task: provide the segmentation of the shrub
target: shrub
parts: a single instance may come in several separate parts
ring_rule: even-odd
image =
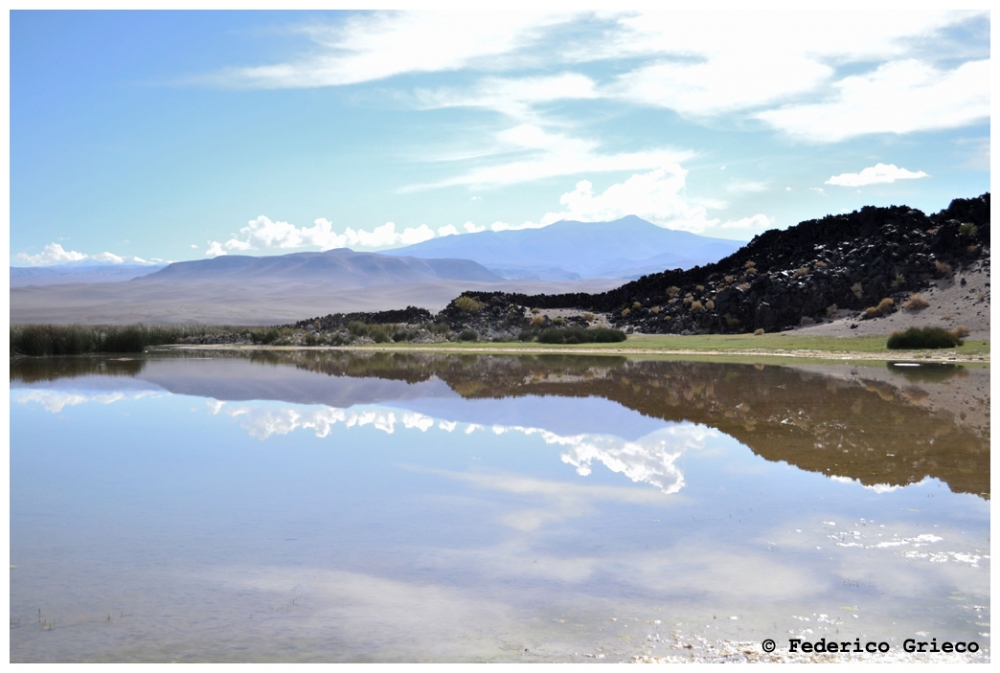
[[[565,319],[562,317],[558,317],[552,320],[552,322],[556,325],[562,325],[565,323]]]
[[[749,269],[751,269],[755,267],[755,262],[751,260],[749,260],[744,264],[744,268]]]
[[[793,278],[798,278],[804,276],[808,274],[810,270],[808,266],[804,266],[795,270],[792,275]]]
[[[963,339],[967,337],[972,333],[969,327],[963,325],[959,325],[952,329],[951,332],[956,338]]]
[[[831,318],[836,316],[838,309],[837,304],[832,304],[826,308],[826,315]]]
[[[811,325],[815,323],[815,321],[812,317],[808,316],[802,316],[800,320],[800,325],[802,326]]]
[[[631,311],[629,308],[625,308],[622,312],[620,316],[625,317],[629,315]]]
[[[962,345],[962,339],[951,332],[939,327],[912,327],[902,332],[895,332],[888,338],[887,349],[918,349],[941,348],[951,348]]]
[[[540,309],[536,307],[531,309],[531,313],[536,315],[540,313]]]
[[[368,327],[365,323],[358,321],[350,321],[347,327],[350,334],[358,337],[367,336],[369,331]]]
[[[699,292],[703,292],[705,290],[705,286],[700,284],[698,284],[697,286],[696,284],[695,290]]]
[[[659,313],[660,309],[660,307],[659,306],[655,306],[650,309],[650,310],[654,315]]]
[[[951,276],[953,271],[950,265],[939,260],[935,260],[935,267],[938,272],[945,276]]]
[[[546,316],[536,315],[531,319],[530,323],[530,327],[535,328],[541,327],[546,321]]]
[[[456,307],[466,312],[474,312],[479,310],[485,305],[472,297],[470,297],[463,295],[453,301]]]
[[[394,329],[391,325],[371,325],[369,328],[369,335],[375,343],[384,343],[389,341],[392,336]]]
[[[900,273],[896,275],[896,276],[892,284],[896,287],[902,287],[906,282],[906,277]]]
[[[701,301],[693,301],[690,306],[690,310],[695,311],[701,311],[705,309]]]
[[[852,292],[856,297],[857,299],[861,299],[863,295],[863,288],[861,283],[857,282],[850,288]]]
[[[890,298],[885,298],[880,301],[877,307],[878,312],[883,315],[891,312],[894,306],[894,301]]]
[[[729,313],[726,313],[724,317],[726,322],[727,326],[731,327],[735,327],[739,325],[741,321],[737,318],[732,317]]]
[[[549,328],[539,333],[537,339],[540,343],[557,344],[608,343],[625,341],[626,335],[619,330],[604,328],[594,328],[586,329],[575,326],[567,328]]]
[[[815,262],[815,266],[818,268],[827,268],[828,264],[824,261],[820,260]]]
[[[731,275],[727,275],[723,278],[727,284],[732,284],[735,278]]]
[[[636,310],[642,307],[642,303],[638,301],[634,301],[632,305],[632,310]]]
[[[972,237],[976,235],[978,230],[977,226],[974,223],[968,222],[960,225],[959,229],[959,233],[961,236]]]
[[[763,335],[766,331],[762,328],[759,328],[754,331],[754,335],[757,336]]]
[[[918,311],[927,308],[930,304],[918,293],[913,293],[910,297],[902,306],[905,310]]]
[[[477,332],[471,329],[465,329],[459,334],[458,339],[461,341],[474,341],[478,340],[478,336]]]
[[[583,314],[584,319],[588,321],[588,322],[594,320],[596,316],[594,315],[596,314],[590,313],[588,312]]]
[[[441,335],[445,335],[449,334],[451,330],[447,323],[442,322],[438,322],[430,325],[427,327],[428,331],[434,334]]]
[[[745,291],[749,291],[751,287],[749,283],[743,282],[737,286],[739,290]]]
[[[705,308],[708,310],[713,310],[715,309],[715,305],[713,300],[708,300],[705,304]]]
[[[672,286],[667,288],[666,292],[667,296],[671,298],[675,298],[679,295],[680,291],[681,291],[679,287],[675,286]]]
[[[977,255],[979,251],[979,247],[976,245],[969,245],[966,250],[967,254],[971,256],[973,256]]]

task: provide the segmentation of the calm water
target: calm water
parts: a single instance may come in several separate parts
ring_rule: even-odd
[[[962,367],[813,365],[804,367],[635,360],[613,357],[298,354],[262,357],[153,357],[135,360],[54,360],[11,365],[10,540],[10,656],[13,661],[626,661],[636,655],[709,657],[727,642],[746,641],[755,653],[767,637],[787,652],[788,638],[886,641],[898,652],[907,638],[976,642],[989,655],[989,371]]]

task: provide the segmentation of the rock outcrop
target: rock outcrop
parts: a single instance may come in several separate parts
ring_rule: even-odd
[[[759,235],[739,251],[713,264],[684,271],[676,270],[652,274],[602,294],[527,295],[510,293],[465,293],[488,307],[497,317],[516,314],[516,307],[571,308],[608,314],[612,325],[648,333],[745,333],[762,329],[768,333],[826,319],[841,309],[859,312],[883,304],[883,311],[892,310],[884,300],[891,299],[897,308],[910,293],[926,288],[933,279],[949,276],[974,260],[990,255],[990,194],[975,198],[954,200],[947,209],[930,216],[905,206],[867,207],[851,213],[807,221],[783,231],[772,230]]]

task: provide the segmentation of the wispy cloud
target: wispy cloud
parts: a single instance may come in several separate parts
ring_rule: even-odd
[[[695,155],[691,151],[666,148],[657,148],[644,151],[608,153],[601,151],[599,141],[574,137],[561,133],[553,132],[534,124],[522,124],[496,133],[496,141],[506,154],[520,154],[516,159],[472,168],[462,174],[432,183],[409,185],[398,191],[405,193],[452,186],[465,186],[475,189],[487,189],[534,181],[545,178],[590,173],[652,169],[686,160]]]
[[[518,58],[517,53],[541,41],[549,28],[573,20],[574,15],[515,12],[468,11],[464,12],[383,12],[362,14],[336,25],[316,24],[297,28],[311,41],[311,49],[303,56],[286,62],[252,67],[233,67],[198,77],[190,81],[212,85],[239,88],[308,88],[346,85],[379,80],[407,73],[425,73],[454,71],[470,68],[488,70],[527,64],[530,54]]]
[[[844,173],[830,178],[824,184],[851,187],[857,187],[875,184],[886,184],[906,179],[916,179],[930,177],[927,173],[920,171],[914,172],[903,168],[899,168],[893,164],[885,164],[879,163],[874,166],[868,167],[857,173]]]
[[[988,120],[990,115],[990,60],[968,62],[952,70],[941,69],[915,60],[906,60],[882,65],[871,73],[844,78],[832,85],[833,96],[828,100],[816,103],[794,104],[757,113],[756,117],[789,134],[814,142],[835,142],[862,135],[877,133],[905,134],[914,132],[955,128]]]

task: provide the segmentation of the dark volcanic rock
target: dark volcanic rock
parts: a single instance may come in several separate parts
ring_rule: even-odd
[[[836,308],[861,312],[891,297],[897,306],[911,293],[926,288],[932,279],[944,277],[981,257],[988,257],[990,244],[990,194],[975,198],[954,200],[947,209],[930,216],[904,206],[866,207],[852,213],[807,221],[783,231],[771,230],[759,235],[739,251],[717,263],[684,271],[674,270],[649,275],[602,294],[525,295],[514,293],[465,293],[490,307],[490,315],[507,315],[524,306],[546,309],[567,308],[610,313],[613,325],[649,333],[732,333],[789,329],[808,321],[820,322]]]

